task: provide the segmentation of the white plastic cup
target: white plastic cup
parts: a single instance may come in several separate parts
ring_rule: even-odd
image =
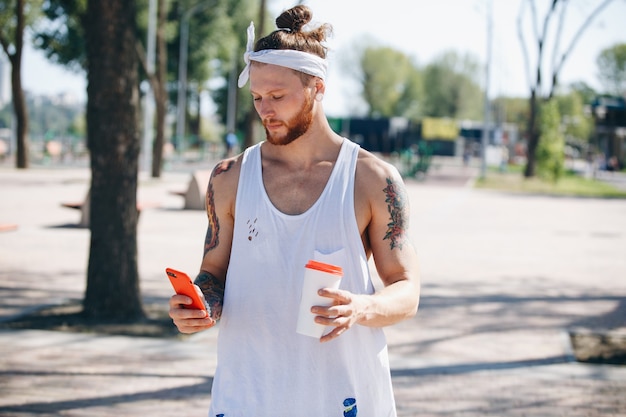
[[[316,306],[332,306],[332,299],[318,295],[318,290],[325,288],[329,288],[338,289],[343,273],[342,267],[312,260],[310,260],[305,267],[305,271],[296,330],[297,333],[319,339],[324,333],[326,326],[315,322],[313,318],[317,317],[311,312],[311,307]]]

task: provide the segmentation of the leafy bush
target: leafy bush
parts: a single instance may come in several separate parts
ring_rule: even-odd
[[[540,128],[541,134],[539,143],[536,152],[537,173],[541,178],[557,182],[562,176],[564,172],[564,151],[565,143],[563,135],[560,128],[560,116],[557,104],[555,100],[551,100],[542,104],[540,111]]]

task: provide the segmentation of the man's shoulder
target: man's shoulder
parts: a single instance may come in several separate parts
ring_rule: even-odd
[[[223,159],[216,163],[211,173],[211,184],[214,188],[227,190],[236,188],[238,182],[241,166],[242,154],[240,154],[229,158]]]
[[[239,167],[241,163],[240,155],[232,157],[223,159],[217,162],[214,166],[211,173],[212,178],[220,176],[232,176],[234,172],[239,170]]]
[[[372,182],[382,180],[383,182],[386,178],[399,176],[398,171],[394,165],[386,161],[381,157],[361,148],[358,155],[357,165],[356,180],[360,182]]]

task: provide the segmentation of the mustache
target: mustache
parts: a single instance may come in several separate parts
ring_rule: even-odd
[[[270,118],[268,119],[263,119],[263,125],[266,126],[269,124],[276,124],[278,123],[283,124],[283,122],[277,119],[274,119]]]

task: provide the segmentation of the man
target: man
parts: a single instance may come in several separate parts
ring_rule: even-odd
[[[191,299],[177,294],[170,299],[170,315],[181,332],[192,333],[213,327],[220,318],[217,369],[213,385],[210,416],[346,416],[379,417],[396,415],[383,327],[416,315],[419,297],[418,258],[408,238],[409,207],[402,179],[395,168],[332,131],[323,112],[322,103],[325,90],[326,50],[322,45],[329,27],[325,25],[305,33],[301,28],[312,19],[307,6],[297,6],[284,12],[276,21],[280,29],[259,40],[252,52],[254,27],[248,29],[247,65],[240,77],[240,87],[249,79],[254,105],[266,131],[266,141],[247,149],[244,153],[219,163],[214,169],[207,191],[208,227],[201,270],[195,281],[204,294],[210,313],[184,308]],[[331,307],[311,307],[316,322],[328,327],[320,340],[296,333],[296,322],[305,264],[310,259],[342,266],[344,274],[339,289],[320,289],[319,294],[333,302]],[[384,288],[375,291],[369,275],[368,260],[372,256]]]

